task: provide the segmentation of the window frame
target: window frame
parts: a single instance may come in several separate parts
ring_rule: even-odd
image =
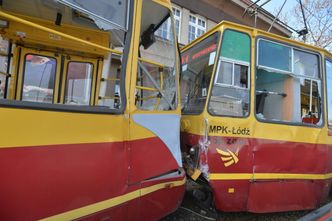
[[[228,30],[236,32],[247,35],[249,39],[249,49],[250,47],[249,56],[249,63],[243,61],[239,61],[235,59],[226,58],[227,60],[232,61],[237,61],[244,64],[247,63],[248,65],[248,80],[247,78],[248,84],[248,88],[244,88],[235,86],[230,86],[226,84],[222,84],[229,87],[234,88],[238,88],[242,90],[248,90],[249,100],[248,110],[248,114],[245,116],[234,116],[210,113],[209,108],[211,98],[211,94],[213,85],[217,80],[217,71],[219,71],[219,67],[216,67],[213,74],[213,81],[211,81],[209,89],[209,94],[205,107],[209,115],[212,116],[230,118],[241,119],[245,119],[250,117],[252,113],[251,114],[252,101],[253,103],[251,96],[252,91],[251,82],[251,69],[250,71],[252,64],[252,46],[251,48],[252,43],[252,39],[249,33],[241,31],[231,28],[226,28],[221,32],[223,36],[220,36],[220,40],[218,49],[218,53],[216,55],[217,62],[224,59],[224,57],[220,56],[221,55],[222,43],[224,39],[224,32]],[[232,77],[232,84],[233,82],[233,75]],[[219,64],[216,65],[220,66]]]
[[[197,30],[199,29],[204,32],[203,33],[202,35],[205,34],[207,31],[207,19],[199,15],[191,13],[189,13],[188,26],[188,43],[190,43],[194,41],[196,39],[201,36],[200,34],[198,37],[197,32],[198,32]],[[189,29],[191,25],[192,26],[195,28],[195,38],[191,40],[190,39],[190,33]],[[204,21],[205,25],[204,27],[198,24],[198,20]],[[190,16],[195,18],[196,22],[194,24],[191,20],[190,22]]]
[[[219,59],[218,60],[220,61],[216,70],[216,76],[215,80],[214,85],[218,85],[224,87],[228,87],[245,90],[249,90],[251,87],[250,81],[251,77],[250,70],[250,63],[233,59],[222,57]],[[248,67],[248,71],[247,82],[248,87],[247,88],[236,86],[234,83],[235,65],[239,65]],[[232,84],[219,83],[217,82],[219,74],[220,66],[221,66],[221,62],[225,62],[233,64],[232,65]]]
[[[324,100],[325,102],[324,89],[326,80],[325,80],[322,65],[323,57],[320,51],[318,50],[315,51],[304,47],[289,43],[278,40],[272,39],[268,37],[261,35],[257,35],[255,42],[255,54],[256,52],[255,61],[255,70],[254,74],[255,80],[255,92],[253,100],[254,110],[254,116],[258,122],[276,124],[280,125],[297,126],[315,128],[323,128],[325,125],[325,105]],[[300,75],[296,75],[291,72],[281,70],[263,66],[258,65],[259,40],[271,41],[270,42],[292,48],[292,54],[291,52],[292,60],[291,58],[292,63],[291,66],[294,71],[294,60],[293,48],[300,51],[309,53],[318,56],[318,64],[319,78],[318,80],[313,78],[307,77],[308,78],[303,77],[301,78],[306,79],[320,81],[320,85],[321,111],[321,124],[316,124],[302,123],[282,121],[276,121],[264,119],[257,117],[256,108],[256,83],[257,69],[262,68],[267,70],[276,71],[277,73],[284,74],[294,77],[301,77]]]

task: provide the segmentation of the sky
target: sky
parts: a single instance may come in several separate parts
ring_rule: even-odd
[[[284,2],[284,0],[272,0],[262,7],[268,11],[272,14],[276,16],[278,12],[279,8],[280,9]],[[299,4],[299,0],[286,0],[286,2],[281,12],[282,13],[284,13],[289,12],[288,15],[290,16],[293,14],[290,12],[295,6],[296,6]],[[293,28],[298,29],[300,28],[293,27],[292,24],[296,23],[292,18],[292,17],[288,17],[288,24],[292,26]],[[262,1],[258,2],[259,5],[263,4],[266,0],[260,0]]]
[[[284,0],[271,0],[270,2],[266,4],[263,8],[270,12],[270,13],[274,14],[275,11],[281,7],[284,2]],[[287,0],[285,5],[282,11],[288,11],[292,9],[295,5],[300,4],[296,1],[298,0]],[[258,4],[261,4],[265,2],[265,0],[261,0]]]

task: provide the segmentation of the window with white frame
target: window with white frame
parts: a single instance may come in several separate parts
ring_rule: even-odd
[[[171,24],[170,20],[168,20],[162,24],[156,32],[155,34],[160,37],[164,39],[170,40],[171,34]],[[172,8],[173,12],[176,31],[176,35],[179,36],[180,34],[181,14],[181,10],[177,8],[173,7]]]
[[[188,39],[189,43],[198,37],[206,32],[206,20],[201,17],[194,15],[190,14],[189,17],[189,26]]]
[[[181,22],[181,10],[179,8],[173,7],[172,7],[175,23],[176,34],[178,39],[180,39]]]
[[[163,39],[165,39],[169,40],[171,36],[170,34],[171,34],[170,28],[171,30],[171,24],[169,19],[161,25],[158,29],[155,34]]]

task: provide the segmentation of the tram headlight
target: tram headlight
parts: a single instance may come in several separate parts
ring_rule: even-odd
[[[193,156],[194,154],[195,156],[196,151],[194,147],[191,147],[189,151],[189,154]]]

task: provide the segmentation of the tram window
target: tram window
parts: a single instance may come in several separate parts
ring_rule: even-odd
[[[46,103],[53,103],[53,94],[55,82],[56,67],[57,63],[55,58],[40,55],[28,54],[25,56],[24,75],[22,91],[22,101],[28,101]]]
[[[65,100],[65,104],[80,105],[90,105],[91,89],[92,83],[93,65],[89,63],[79,62],[74,62],[72,61],[68,63],[67,75],[66,79]]]
[[[328,114],[328,124],[331,129],[332,127],[332,62],[330,60],[326,60],[326,70],[327,88],[327,96]]]
[[[259,41],[258,64],[262,66],[273,68],[279,70],[291,72],[291,48],[280,44],[260,39]]]
[[[181,103],[183,106],[183,112],[191,114],[198,114],[202,112],[206,103],[208,88],[210,84],[214,61],[215,55],[216,57],[217,44],[219,37],[219,31],[210,36],[198,43],[197,43],[187,50],[182,54],[182,65],[181,88]]]
[[[318,57],[315,55],[309,53],[294,49],[294,73],[297,75],[303,76],[304,77],[317,78],[319,77],[318,72]]]
[[[215,81],[213,85],[208,109],[211,114],[218,115],[240,117],[248,116],[249,112],[249,75],[250,53],[250,40],[248,35],[231,30],[225,30],[222,42],[220,60],[219,58],[216,74]]]
[[[141,42],[139,50],[139,56],[136,89],[136,105],[138,109],[147,110],[170,110],[175,109],[177,104],[176,59],[175,43],[174,24],[173,18],[171,17],[169,9],[168,9],[157,4],[152,1],[144,0],[143,3],[141,29]],[[167,28],[167,35],[163,37],[158,36],[160,28]],[[151,17],[150,12],[152,11],[156,12],[156,16]]]
[[[259,47],[258,55],[259,59],[264,58],[263,60],[259,60],[256,75],[256,114],[259,119],[274,121],[289,122],[301,124],[313,124],[317,125],[321,124],[322,104],[320,95],[321,93],[321,83],[319,71],[319,59],[317,55],[296,49],[290,46],[284,46],[278,43],[268,42],[270,46],[263,50],[267,41],[261,39],[258,41]],[[290,58],[286,60],[281,64],[279,60],[269,55],[276,53],[274,48],[278,48],[279,52],[289,50]],[[292,61],[293,63],[288,64],[288,60]]]

